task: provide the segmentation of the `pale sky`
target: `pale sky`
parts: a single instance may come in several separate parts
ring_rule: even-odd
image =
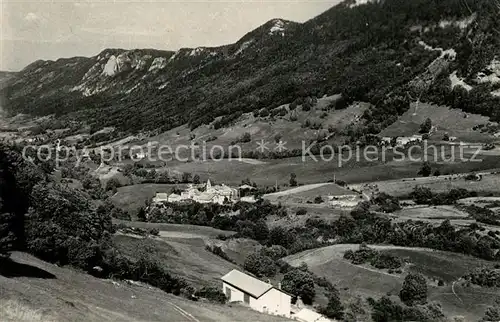
[[[146,0],[145,1],[103,0],[74,1],[70,0],[0,0],[1,6],[0,19],[0,70],[19,70],[37,59],[56,59],[61,57],[92,56],[107,48],[151,48],[169,50],[176,50],[182,47],[217,46],[235,42],[246,33],[273,18],[281,18],[299,22],[308,20],[337,4],[340,0],[298,0],[292,1],[244,0],[220,1],[215,0],[191,1]]]

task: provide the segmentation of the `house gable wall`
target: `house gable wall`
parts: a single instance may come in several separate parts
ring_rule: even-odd
[[[278,315],[288,317],[290,317],[291,305],[291,296],[275,288],[273,288],[264,294],[257,300],[261,309],[260,311],[266,313],[274,315]]]

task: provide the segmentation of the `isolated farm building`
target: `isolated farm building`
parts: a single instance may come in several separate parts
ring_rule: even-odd
[[[255,190],[256,188],[247,184],[244,184],[240,186],[237,188],[241,191],[242,190]]]
[[[290,317],[291,311],[291,296],[279,288],[275,287],[271,284],[263,282],[258,279],[237,270],[233,270],[221,278],[223,282],[223,291],[229,302],[241,302],[247,305],[251,308],[257,311],[268,314]]]
[[[383,137],[382,136],[381,141],[384,145],[390,145],[392,141],[392,137]]]
[[[328,204],[333,207],[347,208],[351,208],[356,206],[361,200],[360,195],[354,194],[345,194],[347,195],[342,195],[328,196]]]
[[[251,196],[246,196],[240,197],[240,201],[242,202],[251,203],[255,203],[257,201],[253,195],[249,195]]]
[[[423,138],[423,136],[421,135],[413,135],[409,137],[398,137],[396,140],[396,145],[400,147],[403,147],[410,143],[415,142],[421,142]]]
[[[256,188],[250,185],[244,184],[240,186],[239,185],[238,190],[240,197],[242,197],[254,194]]]

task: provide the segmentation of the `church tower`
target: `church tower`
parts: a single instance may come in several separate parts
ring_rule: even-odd
[[[211,192],[212,188],[212,186],[210,180],[208,179],[206,184],[206,188],[205,191],[207,192]]]

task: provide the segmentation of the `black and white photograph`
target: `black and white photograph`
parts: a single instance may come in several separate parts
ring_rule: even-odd
[[[0,322],[237,322],[500,322],[500,0],[0,0]]]

